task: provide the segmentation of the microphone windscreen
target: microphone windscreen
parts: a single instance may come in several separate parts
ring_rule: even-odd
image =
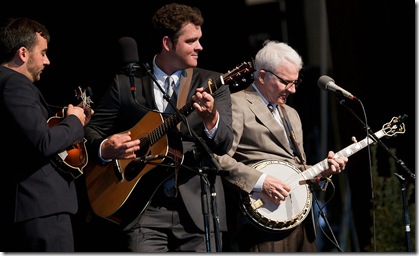
[[[137,44],[135,40],[133,38],[129,37],[123,37],[118,40],[119,44],[123,63],[128,63],[139,62],[138,51]]]
[[[322,76],[318,79],[318,86],[322,89],[326,90],[327,89],[326,86],[329,82],[334,82],[334,81],[331,77],[324,75]]]

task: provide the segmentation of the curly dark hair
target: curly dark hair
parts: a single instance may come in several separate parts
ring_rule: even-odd
[[[155,30],[156,36],[160,41],[164,36],[168,36],[175,45],[179,36],[179,32],[183,27],[187,23],[191,23],[197,26],[202,26],[204,22],[201,12],[198,8],[182,4],[173,3],[165,5],[156,11],[152,18],[152,23]]]

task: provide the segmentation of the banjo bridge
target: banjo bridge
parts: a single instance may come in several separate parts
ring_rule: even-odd
[[[255,201],[251,203],[250,207],[254,210],[255,210],[263,206],[264,204],[263,200],[262,199],[262,198],[257,199],[259,200],[255,200]]]

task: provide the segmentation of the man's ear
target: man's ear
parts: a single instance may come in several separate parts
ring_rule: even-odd
[[[162,41],[164,49],[167,49],[165,50],[169,51],[171,50],[173,45],[172,46],[172,42],[168,36],[166,36],[162,38],[163,42]]]
[[[17,53],[16,53],[20,60],[21,58],[22,62],[26,62],[29,57],[29,52],[26,47],[22,47],[24,46],[20,47],[17,51]]]
[[[257,75],[257,79],[263,84],[264,84],[264,79],[266,75],[266,72],[264,70],[260,70]]]

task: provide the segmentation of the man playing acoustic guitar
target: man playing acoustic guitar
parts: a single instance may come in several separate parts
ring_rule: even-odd
[[[176,3],[163,6],[154,15],[152,21],[155,29],[156,43],[159,47],[158,52],[143,69],[131,82],[129,75],[117,75],[112,84],[96,107],[94,116],[85,130],[89,154],[94,160],[89,162],[86,172],[87,191],[93,211],[99,216],[118,223],[125,236],[125,250],[136,252],[163,252],[186,251],[195,252],[216,251],[220,249],[217,245],[218,226],[221,232],[226,230],[224,196],[222,183],[219,176],[215,177],[216,204],[220,222],[214,224],[212,215],[203,211],[203,203],[211,203],[210,183],[201,178],[199,169],[214,168],[214,162],[197,139],[201,138],[213,153],[222,154],[227,153],[233,140],[233,133],[231,125],[231,101],[228,83],[234,75],[221,77],[220,73],[197,68],[198,57],[203,48],[200,43],[203,20],[199,9]],[[179,110],[181,116],[168,104],[163,91]],[[209,224],[205,224],[204,214],[209,214]],[[236,74],[246,73],[245,69]],[[125,42],[128,46],[135,44]],[[95,167],[89,164],[95,162]]]

